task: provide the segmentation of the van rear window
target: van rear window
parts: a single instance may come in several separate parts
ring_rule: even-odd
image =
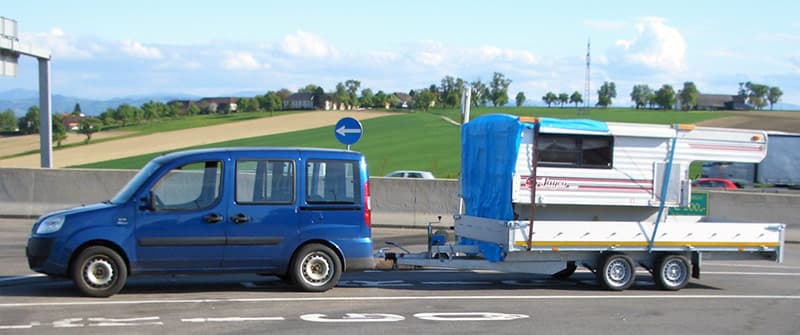
[[[362,200],[360,184],[360,178],[359,163],[355,161],[331,160],[309,160],[306,164],[307,178],[306,199],[309,204],[345,204],[356,205],[361,204]]]

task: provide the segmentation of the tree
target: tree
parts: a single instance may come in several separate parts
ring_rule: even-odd
[[[386,103],[389,102],[389,95],[387,95],[384,91],[380,90],[374,95],[373,100],[373,106],[377,108],[384,108],[386,107]]]
[[[574,103],[576,108],[578,108],[578,104],[581,103],[583,103],[582,95],[580,92],[576,91],[574,91],[570,96],[569,101],[570,103]]]
[[[7,109],[0,114],[0,130],[7,131],[14,131],[17,127],[17,119],[12,109]]]
[[[455,78],[451,76],[445,76],[441,81],[441,100],[443,105],[449,107],[456,107],[460,106],[461,102],[461,96],[462,92],[466,85],[466,83],[463,79],[459,78]]]
[[[345,105],[350,105],[350,95],[347,89],[346,85],[340,82],[336,86],[336,90],[334,94],[334,102],[338,105],[344,104]]]
[[[761,109],[768,104],[767,95],[769,91],[769,87],[766,85],[749,82],[745,83],[745,87],[747,91],[748,102],[754,106],[758,109]]]
[[[283,88],[276,92],[279,96],[280,96],[282,101],[285,101],[292,93],[291,91],[285,88]]]
[[[63,140],[67,138],[66,128],[63,123],[63,119],[62,115],[58,114],[53,116],[52,125],[52,142],[56,144],[57,148],[61,146]]]
[[[141,106],[142,114],[142,118],[146,120],[153,120],[158,119],[164,114],[166,109],[164,104],[159,102],[149,101],[145,103]]]
[[[605,108],[612,104],[612,98],[616,98],[617,92],[616,94],[615,82],[604,82],[600,89],[598,91],[598,99],[597,106],[601,106]]]
[[[490,97],[494,107],[507,105],[508,99],[508,88],[512,81],[512,80],[505,78],[503,74],[498,72],[494,72],[492,81],[490,84]]]
[[[647,106],[649,97],[652,92],[648,85],[641,84],[639,85],[634,85],[631,94],[631,100],[634,102],[636,110]]]
[[[312,94],[320,87],[314,84],[309,84],[304,87],[305,88],[301,88],[296,92],[299,93],[307,93]]]
[[[485,106],[488,102],[490,98],[490,92],[488,87],[478,79],[470,84],[471,88],[471,104],[474,106]]]
[[[71,114],[71,115],[78,116],[82,116],[83,112],[82,114],[81,108],[79,103],[76,103],[74,107],[73,111]]]
[[[526,97],[524,93],[520,91],[521,92],[518,92],[515,98],[516,104],[517,107],[521,107],[524,103],[526,101]]]
[[[560,93],[557,98],[557,99],[561,105],[561,108],[563,108],[565,104],[569,101],[569,95],[566,93]]]
[[[767,98],[768,101],[770,105],[770,110],[774,109],[773,108],[773,105],[778,102],[783,94],[782,90],[778,87],[774,87],[770,87],[768,91]]]
[[[197,115],[201,112],[201,110],[198,105],[192,104],[186,109],[186,114],[190,116]]]
[[[33,134],[39,132],[39,110],[38,106],[31,106],[26,113],[22,118],[18,119],[18,125],[19,131],[23,134]]]
[[[545,103],[547,104],[548,108],[550,108],[552,103],[559,99],[558,98],[556,94],[552,92],[547,92],[542,98]]]
[[[428,111],[431,106],[436,98],[436,94],[429,89],[424,89],[418,92],[417,92],[414,98],[414,102],[416,107],[425,110],[423,111]]]
[[[359,100],[360,104],[360,106],[365,107],[373,107],[374,103],[374,95],[371,89],[367,88],[366,88],[361,91],[361,96]]]
[[[240,98],[237,102],[237,110],[238,110],[244,113],[252,113],[261,112],[262,110],[258,101],[256,98]]]
[[[681,110],[687,111],[694,109],[697,103],[697,98],[699,93],[696,86],[693,82],[689,81],[688,82],[684,82],[683,87],[678,93],[680,100],[680,104]]]
[[[655,103],[665,110],[671,110],[676,103],[676,95],[674,90],[671,85],[664,84],[662,87],[655,92]]]
[[[269,91],[264,95],[256,98],[259,104],[259,109],[270,112],[272,114],[275,110],[279,110],[283,108],[283,102],[280,96],[277,92]]]
[[[81,120],[79,127],[79,133],[86,135],[85,143],[87,144],[90,142],[92,134],[100,131],[103,125],[97,120],[93,118],[85,118]]]
[[[357,93],[360,88],[361,83],[360,82],[360,81],[350,79],[350,80],[345,81],[345,86],[349,96],[349,105],[354,107],[359,105],[358,104],[358,100]]]

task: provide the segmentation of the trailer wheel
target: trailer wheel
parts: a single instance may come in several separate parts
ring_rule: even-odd
[[[622,291],[632,286],[635,280],[635,268],[634,263],[629,256],[622,254],[610,254],[603,258],[602,266],[595,272],[599,281],[602,286],[610,290],[617,291]]]
[[[690,276],[690,262],[685,256],[679,255],[665,255],[660,259],[654,272],[655,282],[661,289],[675,291],[682,289],[688,284]]]
[[[552,278],[562,280],[569,278],[576,271],[577,267],[577,266],[574,261],[570,261],[566,263],[566,268],[562,270],[551,275]]]
[[[117,293],[124,287],[127,277],[127,269],[126,264],[122,258],[113,250],[109,248],[101,246],[93,246],[84,250],[76,257],[71,265],[71,276],[76,287],[83,293],[88,296],[95,297],[108,297]]]
[[[320,244],[310,244],[301,248],[296,254],[292,263],[289,277],[296,286],[303,291],[314,292],[324,292],[334,287],[341,276],[342,270],[342,264],[336,253],[328,247]]]

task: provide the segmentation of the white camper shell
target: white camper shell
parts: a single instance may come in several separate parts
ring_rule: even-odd
[[[581,120],[577,123],[550,119],[527,120],[505,115],[488,115],[476,119],[462,127],[462,194],[466,211],[455,215],[455,244],[445,245],[440,237],[432,236],[428,253],[391,255],[398,264],[552,274],[557,277],[568,277],[581,265],[596,273],[599,283],[612,290],[624,290],[634,283],[636,266],[650,270],[659,288],[677,290],[687,285],[690,276],[699,278],[702,259],[765,259],[782,262],[785,225],[776,223],[717,222],[712,217],[668,215],[668,207],[688,207],[691,194],[688,165],[694,161],[760,162],[767,153],[767,134],[762,131],[697,127],[689,125],[662,125],[602,122]],[[511,169],[496,164],[512,164]]]

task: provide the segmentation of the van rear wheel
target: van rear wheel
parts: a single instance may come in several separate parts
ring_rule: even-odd
[[[304,291],[315,292],[321,292],[326,291],[334,287],[338,282],[341,276],[342,270],[342,264],[336,253],[328,247],[320,244],[310,244],[301,248],[296,254],[293,260],[290,273],[290,277],[295,285],[300,289]]]
[[[92,246],[84,250],[76,257],[71,265],[71,276],[73,281],[76,286],[83,294],[93,297],[108,297],[117,293],[124,287],[127,279],[127,267],[124,261],[118,253],[111,249],[103,246]]]

